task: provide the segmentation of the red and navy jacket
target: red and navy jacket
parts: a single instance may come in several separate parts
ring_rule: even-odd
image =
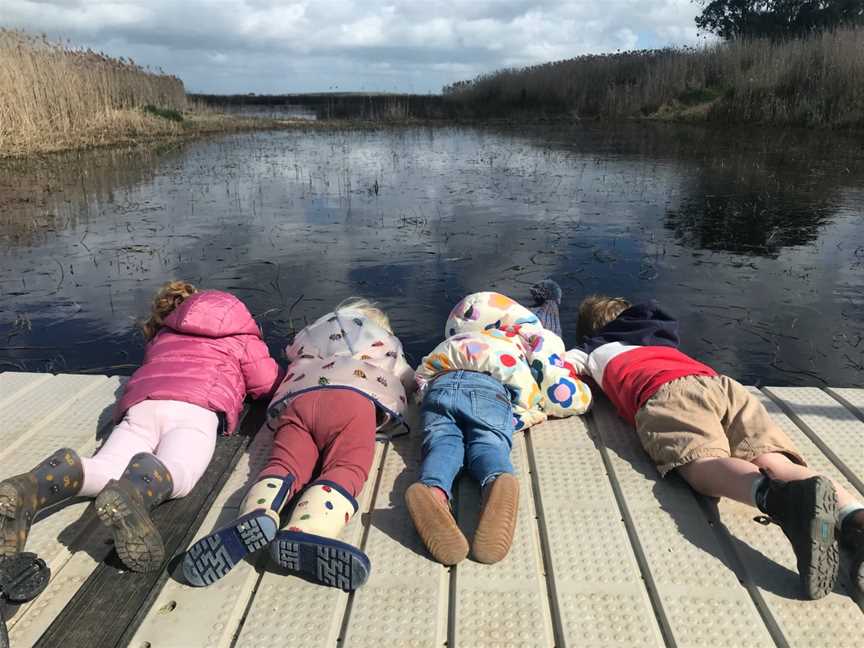
[[[675,379],[692,375],[717,376],[714,370],[679,351],[678,322],[662,310],[655,300],[647,303],[632,306],[580,345],[566,353],[566,358],[582,376],[590,375],[616,407],[620,415],[632,425],[637,411],[663,385]]]

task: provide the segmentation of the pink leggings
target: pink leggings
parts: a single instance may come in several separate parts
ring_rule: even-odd
[[[289,474],[295,478],[291,494],[298,493],[316,474],[316,479],[329,480],[341,486],[356,497],[364,486],[374,458],[376,430],[376,410],[374,404],[366,397],[349,389],[325,388],[302,394],[294,398],[281,415],[268,462],[258,477],[284,477]]]
[[[177,498],[187,495],[204,473],[214,453],[219,422],[216,414],[208,409],[184,402],[165,400],[147,400],[128,409],[123,419],[114,429],[95,456],[82,459],[84,478],[80,495],[93,497],[101,491],[110,479],[119,479],[132,457],[139,453],[152,453],[164,464],[172,476],[174,485],[172,497]]]

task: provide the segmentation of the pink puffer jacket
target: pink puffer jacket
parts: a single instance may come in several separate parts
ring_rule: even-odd
[[[129,408],[145,400],[177,400],[204,407],[225,417],[225,432],[231,435],[236,429],[244,398],[247,394],[256,399],[270,396],[281,380],[280,370],[262,339],[260,330],[246,306],[236,297],[228,293],[213,290],[200,292],[189,297],[166,318],[164,326],[147,346],[143,365],[135,372],[126,385],[124,393],[114,411],[115,422],[121,420]]]

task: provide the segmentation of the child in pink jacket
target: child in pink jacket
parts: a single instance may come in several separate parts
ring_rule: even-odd
[[[269,425],[276,432],[269,460],[247,494],[237,519],[198,541],[187,552],[183,565],[186,580],[194,586],[210,585],[250,553],[269,545],[273,560],[287,570],[303,574],[321,584],[353,590],[365,583],[371,567],[368,558],[361,550],[337,539],[358,508],[356,498],[365,484],[373,462],[376,431],[391,423],[400,423],[407,404],[407,391],[414,388],[414,372],[406,361],[399,339],[393,333],[386,315],[365,300],[351,300],[301,330],[286,351],[290,366],[268,409]],[[290,503],[294,504],[285,530],[279,532],[280,514]]]
[[[233,295],[218,291],[199,291],[188,283],[176,281],[164,285],[154,299],[151,317],[143,327],[148,342],[143,365],[132,375],[114,412],[116,426],[95,456],[83,459],[71,448],[61,448],[29,472],[0,482],[0,557],[22,552],[36,512],[75,496],[95,497],[98,517],[111,528],[119,557],[131,571],[146,572],[158,569],[166,556],[162,540],[148,513],[166,499],[186,496],[202,476],[213,455],[218,431],[234,433],[246,394],[258,399],[272,394],[281,377],[278,365],[270,356],[259,329],[245,305]]]

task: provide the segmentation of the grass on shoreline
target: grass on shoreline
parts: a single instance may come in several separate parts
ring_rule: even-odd
[[[445,95],[461,106],[463,112],[480,118],[525,115],[568,116],[572,119],[619,119],[642,118],[770,124],[815,127],[864,127],[864,28],[846,28],[790,40],[744,39],[697,48],[671,48],[604,55],[590,55],[518,69],[505,69],[446,87]]]

